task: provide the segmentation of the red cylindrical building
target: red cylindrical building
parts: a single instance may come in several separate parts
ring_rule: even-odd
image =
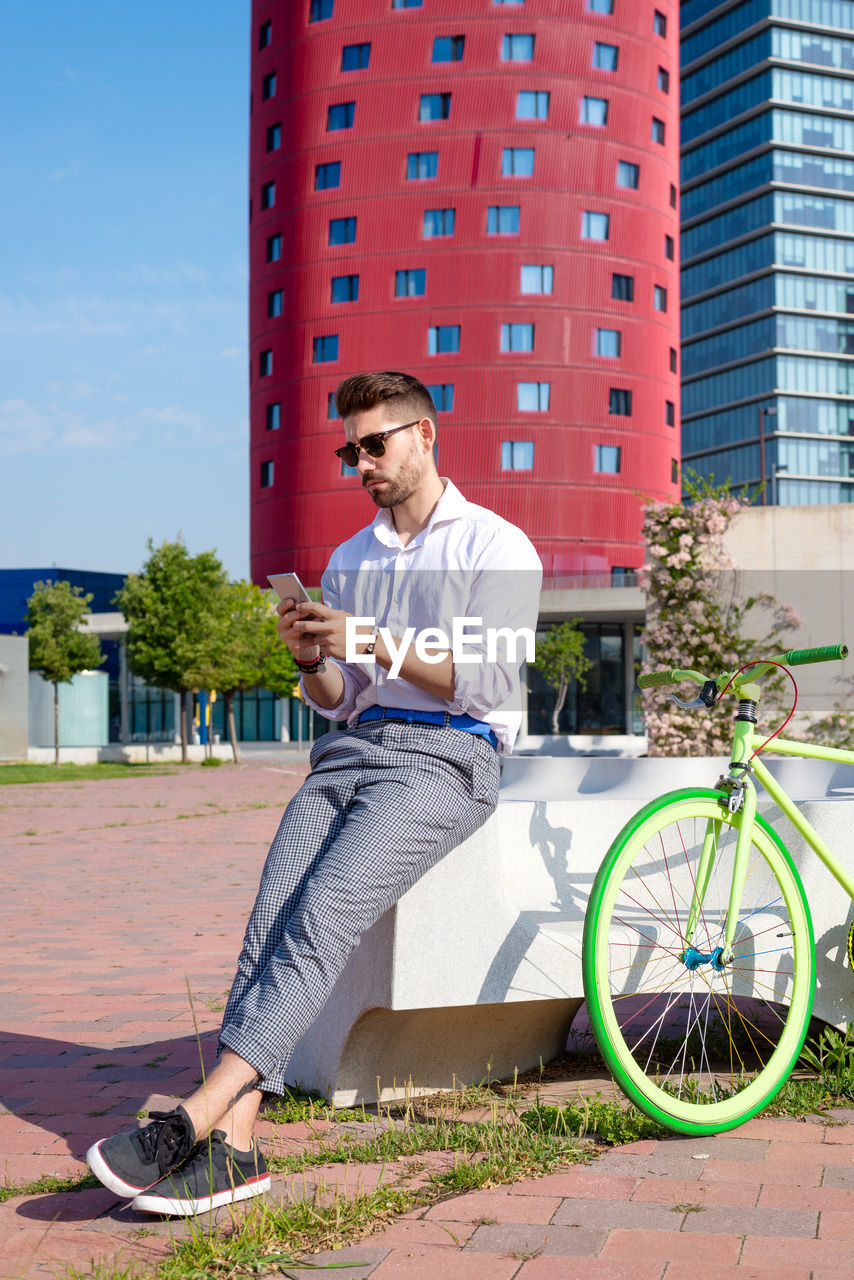
[[[367,369],[404,369],[435,389],[439,417],[438,467],[470,498],[520,525],[536,544],[550,577],[639,566],[642,496],[678,497],[678,10],[667,0],[254,0],[250,199],[251,533],[253,579],[290,568],[315,585],[334,546],[371,520],[375,508],[332,452],[343,438],[329,396],[343,376]]]

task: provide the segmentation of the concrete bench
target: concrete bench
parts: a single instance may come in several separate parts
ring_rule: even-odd
[[[317,1090],[340,1106],[426,1092],[524,1071],[563,1052],[570,1026],[582,1002],[581,937],[589,892],[602,857],[625,822],[651,797],[683,785],[713,785],[726,763],[723,759],[649,759],[513,757],[505,762],[500,806],[486,825],[421,879],[361,940],[317,1021],[295,1051],[288,1074],[292,1083]],[[799,866],[812,910],[818,960],[815,1014],[836,1026],[854,1017],[854,978],[845,959],[851,904],[831,876],[783,820],[779,831]],[[768,764],[839,858],[854,857],[854,767],[779,758]],[[773,820],[776,810],[760,797],[760,810]]]

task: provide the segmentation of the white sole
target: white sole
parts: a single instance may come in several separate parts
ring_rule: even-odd
[[[132,1199],[140,1194],[147,1187],[135,1187],[123,1181],[107,1164],[101,1155],[100,1148],[105,1139],[102,1139],[87,1150],[86,1161],[91,1171],[105,1187],[122,1197]]]
[[[136,1210],[170,1216],[192,1216],[263,1194],[270,1190],[271,1182],[269,1176],[265,1175],[257,1179],[201,1199],[181,1199],[155,1195],[140,1194],[135,1197],[132,1207]]]

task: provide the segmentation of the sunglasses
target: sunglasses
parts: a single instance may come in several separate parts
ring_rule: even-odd
[[[371,434],[354,443],[349,443],[335,450],[335,454],[349,467],[356,468],[359,460],[360,452],[364,452],[368,457],[376,459],[382,457],[385,453],[385,441],[389,436],[418,424],[421,419],[393,428],[381,433]]]

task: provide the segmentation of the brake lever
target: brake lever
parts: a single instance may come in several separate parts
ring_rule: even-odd
[[[671,693],[667,695],[668,699],[674,701],[681,709],[689,709],[702,706],[704,704],[700,696],[690,701],[686,701],[679,699],[675,694]]]
[[[684,701],[680,699],[673,693],[667,695],[669,699],[673,701],[682,709],[688,709],[703,706],[710,710],[716,703],[718,699],[717,683],[713,680],[708,680],[704,684],[700,692],[696,698],[690,701]]]

